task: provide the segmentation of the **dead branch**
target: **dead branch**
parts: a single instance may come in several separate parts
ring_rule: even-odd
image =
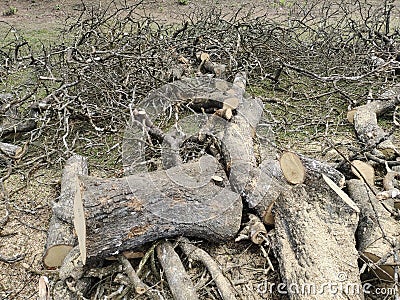
[[[199,299],[197,295],[193,284],[190,278],[186,272],[184,267],[179,257],[175,251],[171,243],[165,241],[157,246],[156,248],[158,260],[159,260],[162,266],[164,271],[171,291],[175,300]]]
[[[191,260],[195,261],[199,261],[203,263],[206,267],[210,273],[218,289],[222,299],[227,300],[232,300],[237,299],[235,295],[235,291],[232,285],[226,278],[221,271],[220,267],[210,255],[205,251],[195,246],[186,238],[179,238],[179,246],[187,257]]]

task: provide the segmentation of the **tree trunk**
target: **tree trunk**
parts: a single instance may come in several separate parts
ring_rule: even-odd
[[[138,175],[133,175],[119,179],[103,179],[91,177],[80,176],[80,184],[81,198],[83,214],[79,213],[79,208],[75,213],[75,227],[79,236],[79,227],[84,227],[86,231],[86,236],[81,236],[80,242],[82,258],[85,262],[85,252],[89,263],[144,244],[163,238],[181,235],[207,239],[214,241],[225,241],[235,236],[240,226],[242,210],[242,203],[239,195],[231,191],[229,187],[220,187],[212,180],[212,176],[217,175],[222,178],[224,186],[229,184],[224,172],[219,166],[218,162],[211,156],[204,156],[200,161],[181,165],[164,171],[159,171]]]
[[[393,255],[387,257],[386,261],[379,265],[373,265],[392,252],[393,248],[400,240],[400,226],[398,222],[392,218],[389,212],[384,208],[382,203],[377,200],[375,196],[365,183],[360,180],[354,179],[347,182],[349,194],[360,208],[360,222],[357,231],[357,236],[358,248],[364,260],[373,266],[373,271],[379,278],[387,280],[393,280],[394,272],[393,266],[394,260]]]
[[[290,299],[362,299],[361,283],[358,274],[357,260],[358,256],[355,246],[354,234],[357,226],[358,216],[356,212],[344,203],[341,199],[322,179],[313,185],[297,185],[290,189],[283,191],[276,201],[274,209],[275,215],[275,234],[273,240],[273,249],[278,260],[283,281]]]

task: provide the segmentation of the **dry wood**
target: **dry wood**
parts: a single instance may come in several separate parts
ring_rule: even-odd
[[[61,190],[59,200],[53,204],[53,213],[60,219],[68,223],[72,223],[74,214],[73,209],[73,204],[76,192],[76,179],[78,175],[87,175],[88,173],[87,158],[79,155],[74,155],[68,159],[64,167],[61,180]]]
[[[360,221],[357,233],[358,250],[362,253],[362,258],[368,262],[376,263],[391,251],[396,242],[398,242],[400,237],[400,224],[392,218],[390,214],[375,197],[366,184],[359,180],[352,179],[347,182],[349,195],[360,208]],[[374,272],[382,279],[393,279],[394,270],[391,265],[395,262],[392,255],[382,266],[375,266]]]
[[[127,258],[126,258],[122,255],[120,255],[119,258],[120,261],[123,265],[126,273],[136,293],[140,295],[144,294],[149,288],[147,285],[142,282],[138,276],[130,263]]]
[[[142,281],[137,274],[129,261],[124,255],[119,255],[119,259],[123,266],[124,266],[125,272],[128,276],[129,280],[133,287],[136,293],[136,294],[141,295],[145,294],[152,299],[163,299],[156,293],[155,293],[144,283]]]
[[[400,92],[400,86],[397,85],[380,96],[380,98],[385,100],[377,100],[356,108],[356,112],[354,115],[354,124],[355,130],[360,141],[365,144],[375,146],[388,158],[392,157],[395,154],[400,154],[397,148],[394,146],[386,132],[378,125],[377,118],[379,116],[390,110],[394,109],[400,102],[400,97],[398,96]]]
[[[180,235],[193,236],[214,241],[224,241],[235,236],[240,227],[242,207],[241,197],[227,187],[223,188],[215,184],[211,177],[216,175],[227,181],[226,175],[216,160],[210,156],[204,156],[199,161],[186,164],[166,170],[130,176],[118,179],[103,179],[91,177],[80,177],[82,212],[77,211],[75,226],[80,243],[82,260],[86,251],[88,262],[102,259],[129,249],[133,250],[137,247],[164,237],[170,237]],[[78,232],[79,226],[85,223],[86,237],[82,232]]]
[[[264,160],[256,171],[257,172],[253,179],[248,186],[248,190],[246,199],[250,207],[255,209],[265,224],[274,225],[274,218],[272,214],[272,207],[282,191],[290,188],[290,186],[285,179],[283,175],[278,160]]]
[[[49,279],[45,276],[41,276],[39,279],[38,288],[38,300],[50,300]]]
[[[279,160],[280,166],[283,174],[287,181],[292,184],[299,184],[304,182],[305,178],[305,169],[300,159],[295,153],[291,152],[284,152],[281,156]]]
[[[311,185],[298,185],[282,192],[275,204],[275,234],[272,239],[274,251],[279,263],[281,275],[286,286],[290,299],[319,299],[323,300],[332,299],[362,299],[362,293],[349,293],[344,289],[331,290],[323,287],[329,284],[361,286],[357,264],[358,254],[356,250],[354,236],[358,221],[358,216],[354,209],[346,205],[340,198],[324,181],[320,180]]]
[[[183,265],[178,255],[174,250],[172,245],[168,242],[164,242],[156,247],[157,256],[162,266],[166,276],[170,289],[175,300],[194,300],[199,299],[196,293],[194,286]]]
[[[73,232],[72,219],[73,213],[72,209],[77,187],[77,175],[88,174],[86,158],[78,155],[74,155],[66,161],[61,180],[61,191],[59,201],[53,204],[53,213],[50,221],[45,251],[43,258],[43,263],[46,268],[55,268],[60,267],[63,261],[66,256],[76,243],[76,238]]]
[[[260,218],[255,215],[251,214],[248,214],[250,220],[246,223],[244,228],[239,232],[238,236],[235,240],[236,242],[249,239],[250,240],[254,243],[257,244],[261,244],[266,240],[267,232],[267,231],[263,223],[260,219]]]
[[[22,147],[7,143],[0,142],[0,151],[10,158],[19,158],[23,152],[23,148]]]
[[[328,185],[343,201],[346,204],[353,209],[356,213],[360,213],[360,210],[350,197],[340,188],[328,177],[323,174],[322,175],[322,176],[324,180]]]
[[[375,187],[375,172],[374,168],[370,165],[362,161],[359,160],[355,160],[351,162],[351,169],[354,175],[355,175],[360,179],[367,182],[371,187]]]
[[[183,252],[190,260],[199,261],[204,264],[211,275],[216,285],[223,300],[232,300],[236,299],[235,291],[232,285],[226,278],[223,274],[221,270],[219,265],[215,261],[207,252],[191,244],[189,240],[185,238],[181,238],[179,241],[179,246]]]
[[[278,161],[276,160],[266,160],[254,171],[252,179],[248,185],[246,193],[246,200],[251,208],[254,208],[265,224],[274,225],[274,218],[272,214],[272,208],[274,203],[282,191],[289,189],[291,186],[284,177]],[[302,155],[298,155],[305,170],[305,184],[312,184],[322,179],[322,174],[324,174],[332,180],[338,187],[343,187],[345,180],[344,175],[332,167],[326,164]]]
[[[345,184],[345,179],[344,175],[333,167],[326,163],[304,156],[305,155],[298,154],[302,162],[302,163],[306,170],[306,176],[304,184],[308,185],[317,182],[322,179],[322,174],[328,177],[337,185],[341,188],[343,188]]]
[[[353,110],[349,110],[347,113],[347,120],[352,124],[354,124],[354,116],[356,112],[356,109],[351,109]]]
[[[76,241],[76,239],[73,233],[73,229],[72,225],[61,220],[57,216],[53,215],[50,221],[48,234],[45,251],[43,258],[43,263],[45,267],[51,269],[59,267],[62,265],[64,259],[67,255],[72,249]]]
[[[243,103],[239,106],[237,115],[232,118],[232,121],[227,124],[222,141],[222,151],[229,174],[229,180],[233,190],[241,194],[246,194],[247,186],[251,181],[257,166],[254,150],[253,136],[254,136],[255,129],[262,116],[262,104],[259,99],[249,98],[245,98]]]

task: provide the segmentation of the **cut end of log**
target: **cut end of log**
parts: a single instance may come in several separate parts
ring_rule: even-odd
[[[300,184],[304,182],[305,178],[305,169],[299,157],[295,153],[291,152],[284,152],[281,156],[279,160],[281,169],[284,176],[289,183],[294,184]]]
[[[375,179],[374,168],[368,164],[359,160],[355,160],[351,162],[351,170],[355,176],[356,175],[360,180],[367,182],[371,187],[375,185]]]
[[[225,99],[223,103],[223,108],[234,110],[235,109],[239,106],[239,99],[236,97],[231,97],[226,99]]]
[[[86,247],[86,223],[84,214],[84,210],[82,200],[82,196],[79,178],[76,176],[76,185],[75,183],[76,190],[73,209],[74,211],[74,227],[76,231],[78,238],[79,248],[83,265],[87,264],[86,263],[86,258],[87,254]]]
[[[354,124],[354,117],[357,110],[355,109],[353,109],[347,112],[347,120],[350,122],[348,123]]]
[[[54,246],[49,248],[46,252],[43,258],[43,262],[44,266],[48,269],[54,269],[60,267],[68,253],[74,248],[70,245],[56,245]]]

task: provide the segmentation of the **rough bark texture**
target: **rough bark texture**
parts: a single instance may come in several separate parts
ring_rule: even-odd
[[[351,289],[355,286],[361,287],[357,262],[358,255],[356,250],[354,236],[359,216],[339,198],[322,180],[312,186],[300,185],[295,186],[291,189],[283,191],[275,204],[275,234],[273,239],[274,251],[279,262],[280,272],[284,282],[290,299],[362,299],[362,291],[358,292]],[[340,290],[339,285],[345,287]],[[345,289],[349,285],[349,290]]]
[[[64,167],[61,180],[61,188],[60,197],[58,201],[53,204],[53,215],[56,215],[59,219],[72,224],[74,215],[73,208],[73,203],[76,192],[76,179],[78,175],[88,175],[87,158],[79,155],[74,155],[68,159]]]
[[[240,196],[228,188],[217,186],[211,178],[214,174],[222,177],[226,186],[228,182],[225,173],[220,169],[217,161],[212,156],[206,156],[201,158],[199,162],[185,164],[167,170],[138,175],[133,175],[120,179],[104,179],[81,176],[80,179],[83,207],[86,220],[86,239],[87,261],[98,260],[122,251],[135,248],[146,243],[162,238],[180,235],[193,236],[214,241],[225,241],[235,235],[239,229],[241,220],[242,204]]]
[[[388,111],[393,109],[400,103],[400,99],[398,96],[400,92],[400,85],[398,85],[381,95],[381,100],[374,101],[362,106],[358,107],[354,115],[354,126],[359,140],[369,146],[375,146],[384,153],[386,157],[391,157],[394,153],[398,151],[392,143],[389,136],[386,133],[378,124],[377,117]]]
[[[76,242],[76,239],[73,232],[73,226],[70,224],[60,220],[57,216],[53,215],[50,221],[45,251],[43,258],[43,263],[46,268],[56,268],[61,266],[65,257],[71,250]]]
[[[358,248],[363,257],[366,261],[375,263],[392,251],[394,246],[400,239],[400,226],[398,222],[392,218],[389,212],[385,209],[365,183],[356,179],[348,180],[348,192],[354,202],[356,202],[360,209],[360,220],[357,232],[357,236]],[[382,265],[376,267],[374,271],[379,278],[393,280],[394,271],[393,266],[389,266],[394,263],[394,259],[391,255]]]
[[[0,151],[9,157],[14,158],[18,158],[23,151],[23,149],[22,147],[7,143],[0,142]]]
[[[247,187],[246,199],[251,209],[253,207],[266,224],[273,224],[271,213],[272,206],[282,191],[289,189],[291,186],[286,180],[283,175],[278,160],[265,160],[260,165],[253,176],[250,183]],[[307,157],[299,155],[306,171],[305,174],[305,184],[312,184],[315,182],[322,180],[322,174],[326,175],[340,187],[343,187],[344,181],[345,180],[344,175],[329,165]]]
[[[262,115],[262,105],[258,99],[245,99],[244,102],[239,105],[238,114],[232,118],[232,121],[227,124],[222,141],[222,148],[223,154],[227,167],[229,170],[229,178],[232,189],[236,192],[242,194],[246,194],[247,186],[255,175],[257,164],[254,149],[253,136],[254,138],[255,129]]]
[[[73,213],[72,208],[76,190],[76,180],[78,175],[87,174],[87,159],[79,155],[74,155],[68,159],[64,168],[61,180],[61,191],[59,201],[53,204],[53,213],[50,222],[45,251],[43,258],[44,267],[53,268],[60,267],[65,257],[76,243],[76,238],[73,232],[72,219]]]
[[[157,246],[157,256],[162,266],[164,271],[171,291],[175,300],[195,300],[199,299],[197,295],[193,284],[190,278],[186,272],[179,257],[169,242],[164,242]]]

